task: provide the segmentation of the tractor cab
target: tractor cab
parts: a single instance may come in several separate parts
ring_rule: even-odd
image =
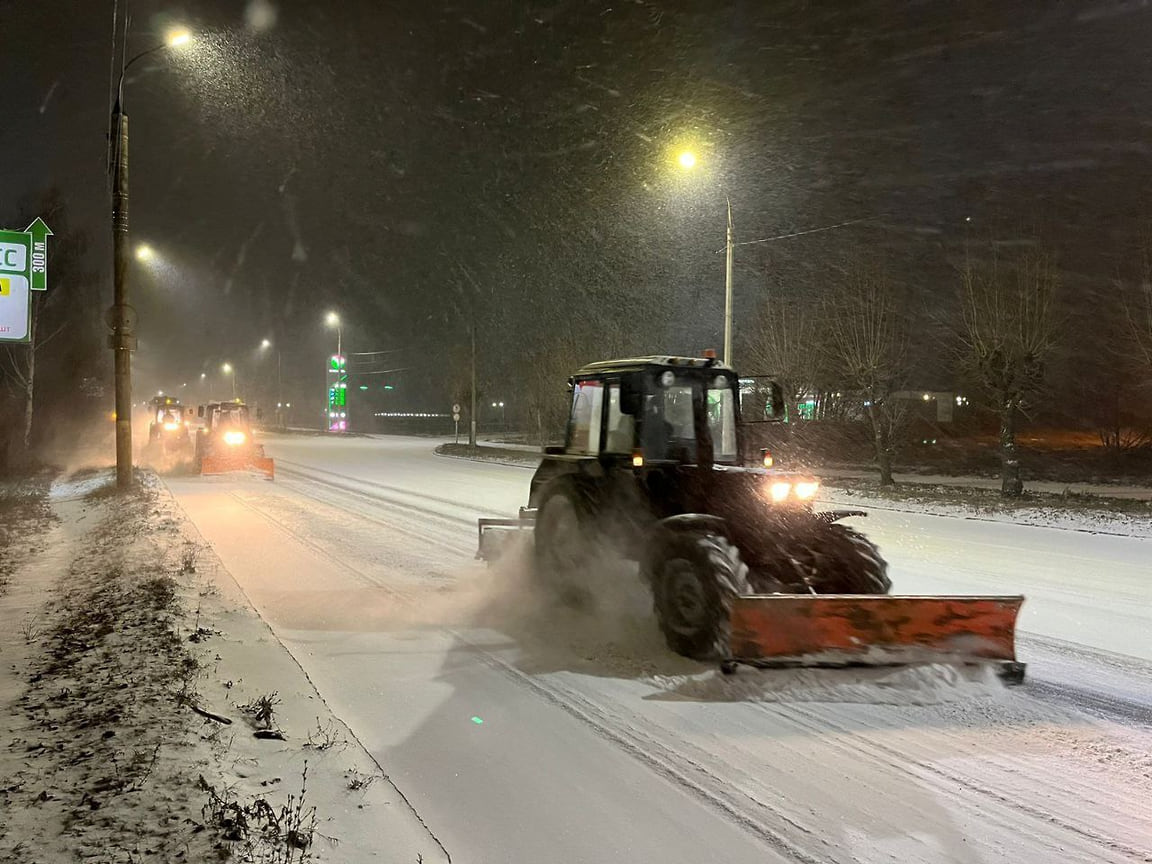
[[[743,412],[756,421],[783,420],[783,399],[779,385],[766,378],[738,378],[734,370],[711,357],[699,358],[656,356],[588,364],[571,378],[572,401],[565,446],[552,451],[558,453],[630,459],[635,466],[653,463],[672,463],[684,465],[738,465],[741,460],[740,433]]]
[[[179,439],[184,441],[190,437],[185,417],[185,410],[181,402],[173,397],[157,396],[150,400],[149,442],[154,442],[162,439],[167,440]]]

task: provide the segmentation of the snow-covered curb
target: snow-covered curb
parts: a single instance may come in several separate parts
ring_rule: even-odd
[[[1038,506],[1002,510],[958,505],[924,498],[901,501],[888,499],[853,490],[839,488],[833,484],[824,484],[817,503],[842,507],[846,506],[977,520],[1135,537],[1152,537],[1152,520],[1148,515],[1117,513],[1104,510],[1080,509],[1066,509]]]
[[[541,458],[539,451],[523,450],[523,456],[514,456],[499,452],[502,448],[485,445],[478,445],[474,452],[452,452],[446,448],[456,445],[441,444],[434,448],[433,452],[436,456],[490,464],[500,464],[520,468],[535,469],[539,463]],[[484,450],[492,451],[485,455]],[[464,444],[459,447],[464,448]]]

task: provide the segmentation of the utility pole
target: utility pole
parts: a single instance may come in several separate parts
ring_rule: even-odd
[[[281,352],[278,348],[277,353],[277,425],[282,428],[284,426],[283,419],[283,396],[282,389]]]
[[[114,276],[114,300],[106,319],[112,331],[108,344],[114,352],[114,387],[115,395],[117,488],[124,490],[132,485],[132,427],[131,351],[137,346],[134,331],[135,311],[128,303],[129,220],[128,205],[128,119],[122,108],[119,94],[112,115],[112,126],[114,131],[113,188],[113,209],[112,213]]]
[[[136,347],[135,327],[136,313],[128,301],[129,220],[128,209],[128,118],[123,109],[124,80],[127,70],[142,58],[168,48],[187,44],[191,37],[185,29],[170,32],[166,42],[140,53],[122,65],[112,115],[111,131],[114,150],[112,161],[112,208],[114,287],[113,304],[106,315],[106,322],[112,331],[108,345],[114,352],[114,377],[116,433],[117,488],[124,490],[132,485],[132,438],[131,353]],[[126,21],[124,36],[125,49],[127,40]]]
[[[732,317],[733,295],[733,232],[732,213],[730,200],[726,195],[727,211],[726,258],[725,320],[724,325],[724,343],[723,362],[727,365],[732,366]]]

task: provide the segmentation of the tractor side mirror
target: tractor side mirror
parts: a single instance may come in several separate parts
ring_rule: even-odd
[[[199,405],[197,409],[197,416],[202,419],[205,415],[205,409],[203,405]]]

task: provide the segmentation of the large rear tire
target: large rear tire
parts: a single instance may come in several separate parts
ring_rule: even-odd
[[[687,657],[700,660],[723,659],[730,655],[730,615],[733,601],[738,596],[751,593],[747,567],[743,562],[738,548],[722,535],[696,531],[665,534],[651,548],[644,566],[652,588],[657,619],[670,650]]]
[[[568,606],[583,607],[591,602],[591,593],[587,586],[589,568],[595,565],[596,554],[602,541],[597,527],[591,494],[577,483],[560,481],[546,493],[538,509],[534,531],[535,556],[535,569],[539,578],[558,600]]]

